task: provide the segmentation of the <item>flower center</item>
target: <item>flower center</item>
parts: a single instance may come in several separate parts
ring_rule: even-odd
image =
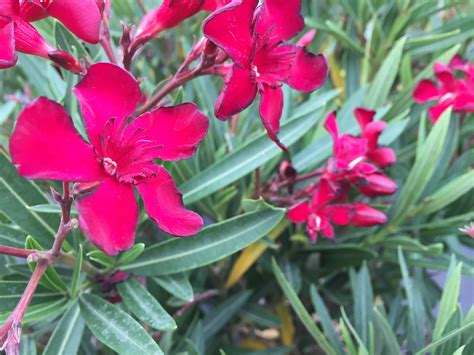
[[[252,70],[255,74],[255,77],[258,78],[262,75],[258,72],[258,67],[255,65],[252,66]]]
[[[363,160],[365,159],[363,158],[365,157],[361,156],[357,158],[352,161],[348,164],[349,169],[352,169]]]
[[[102,164],[105,170],[109,175],[113,176],[116,174],[117,168],[117,164],[115,161],[108,157],[107,157],[103,159]]]

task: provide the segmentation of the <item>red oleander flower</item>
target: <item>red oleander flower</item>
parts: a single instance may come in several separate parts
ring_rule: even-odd
[[[301,0],[265,0],[260,7],[257,0],[234,0],[228,4],[212,13],[204,23],[204,35],[226,52],[235,63],[228,70],[223,89],[216,103],[215,114],[217,118],[224,120],[242,111],[250,105],[259,92],[261,96],[260,113],[262,121],[271,139],[285,149],[279,142],[277,137],[280,127],[280,122],[283,106],[283,92],[280,84],[285,83],[297,90],[309,93],[322,86],[327,78],[328,68],[324,56],[311,54],[301,46],[286,44],[284,42],[296,36],[304,27],[304,20],[301,14]]]
[[[304,201],[292,206],[288,211],[288,219],[295,223],[306,223],[306,229],[312,241],[316,241],[318,233],[322,233],[326,238],[334,239],[334,231],[333,224],[338,225],[348,225],[353,217],[354,209],[350,204],[337,204],[329,205],[336,199],[337,195],[331,186],[329,181],[325,179],[321,179],[313,195],[311,203]]]
[[[98,43],[101,20],[101,9],[99,0],[84,0],[80,1],[66,0],[0,0],[0,69],[12,67],[17,63],[17,52],[40,56],[54,61],[72,71],[80,71],[78,62],[68,53],[54,48],[49,44],[45,40],[29,22],[35,21],[44,17],[51,16],[62,22],[66,27],[83,40],[92,43]]]
[[[447,108],[452,107],[455,112],[474,112],[474,65],[470,63],[463,63],[461,57],[457,56],[447,65],[440,63],[435,63],[434,70],[437,83],[426,79],[419,82],[413,93],[413,99],[418,103],[425,103],[434,101],[438,102],[434,106],[430,107],[428,112],[432,123],[436,123],[437,121]],[[456,78],[456,70],[462,74],[460,78]]]
[[[181,22],[194,15],[201,10],[204,4],[205,0],[164,0],[161,5],[161,6],[149,12],[144,16],[137,29],[132,46],[137,47],[155,37],[162,31],[179,25]]]
[[[288,211],[288,219],[295,223],[306,223],[306,229],[312,241],[316,241],[318,233],[322,233],[326,238],[333,240],[335,239],[334,229],[333,225],[351,225],[359,227],[369,227],[386,223],[387,217],[381,212],[365,204],[359,203],[337,203],[339,197],[338,186],[333,186],[332,182],[322,177],[313,193],[312,199],[311,203],[304,201],[292,206]]]
[[[340,135],[339,132],[335,112],[331,113],[327,118],[325,122],[325,128],[332,136],[334,141],[333,148],[333,155],[328,162],[325,177],[331,181],[345,184],[349,183],[357,186],[360,192],[368,196],[392,195],[396,190],[397,186],[395,182],[380,172],[380,169],[389,166],[397,160],[392,149],[379,146],[378,141],[379,136],[386,127],[386,123],[382,121],[374,121],[375,112],[366,109],[358,108],[353,112],[361,128],[362,133],[362,137],[357,137],[347,134]]]
[[[188,158],[194,154],[200,141],[205,137],[208,129],[208,119],[191,103],[170,107],[163,107],[140,116],[134,120],[130,119],[140,99],[140,91],[137,81],[128,72],[112,64],[100,63],[92,66],[88,73],[73,90],[79,102],[90,143],[85,142],[75,129],[71,119],[63,107],[43,96],[30,104],[21,113],[10,141],[10,150],[13,162],[22,176],[33,179],[47,179],[81,183],[85,186],[97,185],[96,189],[76,201],[81,226],[86,236],[95,244],[111,256],[132,246],[139,213],[134,187],[142,197],[146,211],[163,231],[178,236],[188,236],[197,233],[203,225],[202,217],[184,208],[182,198],[169,173],[161,166],[154,164],[155,159],[170,161]]]

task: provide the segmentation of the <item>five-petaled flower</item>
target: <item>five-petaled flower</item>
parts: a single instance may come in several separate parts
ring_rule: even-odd
[[[0,0],[0,69],[14,66],[18,60],[17,51],[50,59],[69,70],[77,72],[81,71],[78,61],[67,52],[53,48],[30,23],[48,16],[52,16],[60,21],[82,40],[92,43],[98,43],[101,23],[101,14],[103,6],[103,0],[83,0],[79,1],[65,0]]]
[[[140,89],[137,82],[128,72],[112,64],[100,63],[92,66],[88,73],[74,89],[74,93],[79,101],[90,143],[85,142],[75,129],[71,119],[63,107],[53,101],[43,97],[32,102],[21,113],[10,141],[10,150],[13,162],[22,176],[34,179],[47,179],[81,183],[87,185],[98,184],[92,192],[79,198],[76,202],[80,224],[86,236],[95,244],[107,253],[113,255],[132,246],[139,212],[134,190],[134,185],[143,199],[145,210],[162,230],[177,236],[188,236],[197,233],[203,225],[202,217],[184,208],[181,195],[177,189],[170,174],[161,166],[154,164],[155,159],[174,161],[191,157],[208,131],[208,118],[199,111],[194,104],[189,103],[171,107],[165,107],[143,114],[132,121],[131,117],[140,99]]]
[[[333,136],[333,156],[329,159],[325,176],[329,180],[342,184],[347,183],[356,185],[360,192],[368,196],[392,195],[396,190],[398,185],[394,181],[381,173],[381,169],[385,168],[396,161],[395,154],[391,148],[383,147],[379,146],[378,141],[380,135],[386,126],[385,122],[378,120],[374,120],[375,112],[361,108],[357,108],[354,113],[362,132],[362,136],[358,137],[347,134],[340,135],[339,132],[335,112],[331,113],[327,118],[325,122],[325,128]]]
[[[280,84],[285,83],[297,90],[309,93],[322,86],[327,78],[328,68],[324,56],[311,54],[302,46],[286,44],[283,42],[292,38],[304,28],[304,20],[301,14],[301,0],[264,0],[262,5],[258,7],[258,0],[235,0],[213,12],[204,23],[204,35],[226,52],[234,62],[227,72],[224,87],[216,103],[215,116],[224,120],[242,111],[252,103],[259,92],[262,97],[260,111],[262,121],[271,139],[285,149],[277,139],[283,107],[283,92]]]
[[[425,79],[419,82],[413,93],[413,99],[418,103],[425,103],[435,101],[438,102],[428,109],[432,123],[436,123],[442,114],[451,106],[455,112],[474,112],[474,65],[470,63],[464,63],[459,56],[455,56],[448,65],[441,63],[434,64],[434,71],[438,85],[432,81]],[[461,72],[461,78],[456,77],[456,72]]]
[[[339,203],[340,198],[337,184],[334,184],[323,177],[314,190],[311,202],[303,201],[289,208],[288,213],[288,219],[295,223],[306,223],[306,229],[312,241],[316,241],[318,233],[322,233],[326,238],[333,240],[335,238],[333,225],[338,225],[342,226],[350,224],[354,226],[363,227],[368,227],[386,223],[387,217],[381,212],[363,203]]]

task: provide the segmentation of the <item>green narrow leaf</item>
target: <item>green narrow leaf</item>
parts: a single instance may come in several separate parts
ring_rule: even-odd
[[[27,286],[27,282],[19,281],[5,281],[1,280],[0,283],[0,312],[8,312],[14,309],[24,292]],[[58,292],[54,292],[54,293],[42,286],[39,286],[36,291],[32,300],[31,305],[35,305],[40,303],[44,303],[50,301],[54,301],[61,297],[62,293]]]
[[[117,288],[125,303],[132,313],[143,322],[158,330],[173,330],[177,327],[174,320],[159,303],[148,291],[148,290],[135,279],[131,278],[128,281],[118,284]]]
[[[421,296],[417,286],[410,279],[410,277],[408,269],[401,246],[398,249],[398,257],[402,275],[402,281],[407,296],[409,312],[408,313],[408,346],[410,350],[414,351],[421,348],[424,344],[425,319],[424,306],[421,300]]]
[[[361,355],[369,355],[369,353],[363,341],[360,337],[356,330],[351,323],[343,307],[341,307],[341,313],[344,321],[350,331],[352,335],[356,340],[359,346],[358,354]]]
[[[76,301],[63,316],[61,320],[58,323],[52,335],[51,336],[45,349],[42,355],[63,355],[76,354],[79,348],[81,339],[84,331],[85,325],[80,313],[80,309]]]
[[[238,313],[248,300],[252,293],[251,291],[243,291],[231,297],[208,313],[202,322],[202,331],[206,339],[209,339],[216,335],[230,320],[234,315]]]
[[[399,355],[401,352],[400,347],[398,343],[397,338],[393,331],[391,326],[385,316],[375,307],[373,310],[373,317],[375,328],[375,333],[383,343],[383,355]]]
[[[100,341],[115,351],[121,354],[164,354],[151,337],[138,322],[134,320],[131,316],[115,305],[109,303],[95,295],[89,294],[85,294],[79,298],[81,314],[85,321],[87,326],[96,337]]]
[[[446,335],[433,342],[427,346],[416,353],[415,355],[423,355],[429,353],[433,350],[454,338],[470,331],[474,331],[474,322],[472,322],[465,325],[464,325],[458,329],[453,331]]]
[[[153,280],[170,294],[183,300],[189,302],[194,299],[194,292],[191,284],[188,277],[185,273],[176,273],[178,274],[173,274],[154,277]]]
[[[397,41],[390,52],[377,73],[371,85],[363,104],[367,107],[376,108],[382,106],[387,100],[398,73],[405,44],[407,39],[406,37],[403,37]]]
[[[240,250],[262,238],[278,224],[284,215],[284,210],[271,208],[245,214],[205,228],[193,238],[175,239],[147,248],[141,256],[131,263],[120,269],[128,271],[141,275],[167,275],[197,268],[222,259]]]
[[[280,286],[298,317],[313,338],[325,353],[331,355],[336,354],[336,352],[332,345],[329,343],[326,337],[317,326],[314,322],[310,314],[308,313],[303,304],[286,279],[274,258],[272,261],[273,272]]]
[[[311,283],[310,290],[310,295],[313,306],[320,320],[323,329],[328,339],[331,343],[335,349],[337,354],[341,354],[344,355],[344,352],[341,341],[335,331],[335,327],[328,311],[325,305],[323,300],[319,294],[315,285]]]
[[[399,223],[406,215],[411,207],[418,201],[430,179],[434,174],[437,162],[441,154],[445,139],[448,131],[451,115],[451,111],[449,108],[441,117],[437,123],[432,129],[426,140],[423,149],[417,157],[415,163],[399,196],[393,212],[392,224]]]
[[[27,311],[23,320],[22,324],[26,325],[32,322],[38,321],[48,317],[52,317],[57,315],[61,313],[66,306],[68,301],[64,297],[55,301],[46,302],[28,307]],[[0,313],[0,323],[4,323],[7,319],[11,312]]]
[[[372,314],[373,292],[368,269],[365,262],[357,274],[352,268],[350,272],[350,278],[354,303],[355,328],[360,336],[365,346],[368,347],[369,343],[369,324],[372,320]]]
[[[20,355],[36,355],[37,353],[36,343],[34,338],[30,336],[22,336],[21,340]]]
[[[145,248],[145,244],[143,243],[137,243],[129,250],[125,252],[120,255],[117,261],[117,266],[126,265],[133,261],[134,260],[143,253],[143,252]]]
[[[474,189],[474,170],[472,170],[456,178],[447,184],[430,196],[425,198],[423,202],[409,214],[418,215],[425,215],[433,213],[442,209],[468,193],[470,190]]]
[[[0,200],[0,211],[12,221],[43,244],[48,245],[52,243],[55,233],[52,223],[58,223],[57,218],[47,218],[47,216],[41,216],[35,212],[31,211],[28,207],[34,205],[48,203],[48,201],[39,188],[34,184],[18,175],[15,168],[3,151],[0,151],[0,196],[2,196]]]
[[[433,340],[439,339],[449,319],[456,310],[458,301],[461,283],[461,275],[462,265],[461,263],[456,265],[456,261],[453,254],[446,282],[444,286],[443,292],[440,303],[439,310],[433,332]]]
[[[197,201],[219,190],[243,177],[282,153],[281,149],[276,146],[275,143],[268,139],[267,134],[265,133],[235,151],[202,172],[180,187],[186,205]],[[314,126],[321,116],[321,111],[317,114],[308,115],[292,120],[283,126],[279,135],[280,141],[288,147],[293,144]]]
[[[27,235],[23,232],[19,230],[3,224],[0,224],[0,245],[19,248],[23,248],[25,244]]]
[[[53,266],[49,266],[40,281],[44,286],[49,288],[54,291],[58,291],[63,293],[67,293],[68,289],[66,284]],[[45,250],[32,236],[28,236],[25,243],[25,248],[32,250]],[[27,264],[32,272],[36,269],[36,262],[32,262]]]
[[[82,244],[80,244],[78,250],[74,267],[73,274],[71,282],[71,295],[74,299],[78,294],[78,293],[81,281],[81,274],[83,262],[83,248]]]

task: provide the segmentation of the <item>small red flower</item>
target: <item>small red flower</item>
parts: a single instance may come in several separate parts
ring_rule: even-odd
[[[373,121],[376,112],[358,108],[354,113],[359,123],[362,133],[362,137],[357,137],[347,134],[340,135],[337,124],[336,115],[334,112],[329,115],[325,122],[325,128],[332,136],[334,141],[333,150],[333,156],[329,160],[327,166],[326,178],[334,182],[343,183],[350,183],[356,185],[360,192],[368,196],[392,195],[397,189],[396,183],[385,175],[381,174],[380,169],[389,166],[397,160],[392,149],[378,146],[378,139],[381,133],[386,126],[385,122],[379,121]]]
[[[419,82],[413,93],[413,99],[418,103],[424,103],[438,101],[435,105],[429,108],[429,115],[432,123],[436,123],[442,114],[451,106],[455,112],[474,112],[474,65],[470,63],[463,63],[461,57],[457,56],[447,65],[440,63],[436,63],[434,69],[437,83],[426,79]],[[457,79],[455,71],[462,72],[462,77]]]
[[[467,225],[463,228],[461,228],[458,230],[465,234],[471,237],[472,238],[474,238],[474,222],[471,222],[470,225]]]
[[[143,199],[146,211],[162,230],[177,236],[188,236],[197,233],[203,225],[201,216],[184,208],[181,196],[168,172],[161,166],[154,164],[154,159],[175,160],[188,158],[194,154],[200,141],[205,137],[208,129],[208,119],[191,103],[170,107],[163,107],[140,116],[134,120],[130,119],[140,99],[140,91],[137,81],[127,72],[114,64],[100,63],[92,66],[88,73],[73,91],[79,101],[90,143],[86,143],[75,129],[71,119],[63,107],[47,98],[39,98],[27,106],[21,114],[10,142],[12,160],[21,175],[33,179],[46,179],[84,183],[84,190],[89,190],[92,181],[99,185],[92,192],[83,196],[76,201],[81,226],[86,236],[109,255],[113,255],[132,246],[138,218],[138,208],[134,192],[134,185]]]
[[[134,41],[131,47],[137,47],[155,37],[162,31],[179,25],[181,22],[194,15],[201,10],[204,4],[204,0],[164,0],[161,5],[161,6],[149,12],[144,16],[137,29]]]
[[[262,97],[260,111],[262,121],[271,139],[285,149],[279,142],[277,137],[280,127],[280,120],[283,108],[283,92],[280,84],[285,83],[297,90],[309,93],[322,86],[327,78],[328,69],[325,57],[307,52],[304,47],[282,43],[292,38],[304,28],[304,20],[301,14],[301,0],[265,0],[260,7],[257,0],[233,0],[232,2],[212,13],[204,23],[204,34],[231,57],[234,63],[229,69],[225,79],[224,87],[216,103],[215,114],[217,118],[224,120],[242,111],[252,103],[259,92]]]
[[[295,223],[306,223],[306,229],[312,240],[316,241],[319,231],[327,238],[334,239],[334,231],[333,224],[338,225],[346,225],[350,223],[354,213],[354,208],[349,204],[337,204],[329,205],[336,199],[337,195],[326,179],[321,179],[318,186],[314,192],[311,204],[307,201],[304,201],[291,207],[288,211],[288,219]]]
[[[72,71],[80,72],[79,63],[69,53],[55,49],[49,44],[45,40],[33,26],[29,23],[48,16],[55,17],[80,38],[85,41],[92,43],[97,43],[99,39],[99,33],[101,21],[101,11],[96,0],[84,0],[80,1],[66,0],[0,0],[0,69],[12,67],[17,63],[17,51],[50,59]]]

